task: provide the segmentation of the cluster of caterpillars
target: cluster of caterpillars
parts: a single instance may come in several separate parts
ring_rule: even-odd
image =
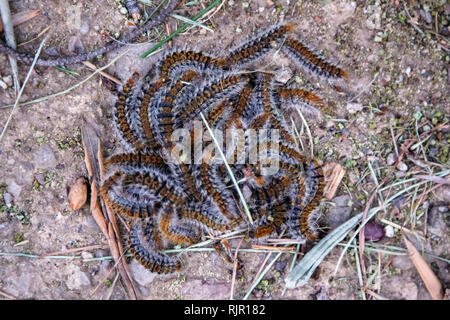
[[[247,225],[249,239],[259,239],[276,235],[285,229],[290,237],[300,240],[311,240],[317,237],[316,216],[315,212],[322,198],[324,183],[322,168],[315,159],[303,155],[298,149],[283,115],[287,104],[292,102],[319,109],[323,106],[322,100],[315,94],[303,89],[287,88],[276,83],[272,73],[250,71],[246,69],[272,50],[279,49],[289,57],[300,67],[322,77],[331,78],[343,78],[347,75],[342,69],[328,62],[305,45],[289,36],[292,26],[278,25],[233,49],[225,56],[217,57],[193,50],[183,49],[170,52],[159,61],[153,80],[147,75],[138,86],[140,76],[136,73],[127,81],[120,93],[114,109],[115,122],[126,147],[126,152],[111,156],[105,163],[108,174],[101,187],[101,195],[112,209],[135,220],[129,235],[130,251],[139,262],[155,273],[170,273],[180,270],[182,263],[177,257],[165,255],[162,251],[172,245],[192,245],[200,240],[203,233],[216,234]],[[186,128],[192,133],[195,129],[192,123],[196,120],[206,127],[204,121],[217,130],[238,129],[278,129],[280,139],[277,150],[278,170],[270,175],[262,175],[260,163],[231,163],[229,167],[242,190],[246,190],[246,202],[254,223],[250,225],[248,217],[243,210],[237,190],[230,180],[230,174],[224,163],[175,163],[171,155],[174,145],[171,136],[177,129]]]

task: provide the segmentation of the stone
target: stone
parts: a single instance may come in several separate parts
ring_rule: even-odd
[[[450,202],[450,186],[448,185],[443,185],[443,186],[436,189],[435,194],[436,198],[441,201],[448,203]]]
[[[56,47],[52,46],[53,47],[50,47],[44,50],[45,53],[50,56],[56,56],[60,55],[60,54]]]
[[[292,70],[288,67],[283,68],[278,70],[277,71],[275,75],[275,80],[278,82],[285,84],[289,80],[292,78],[293,74]]]
[[[3,199],[5,203],[8,207],[11,207],[13,199],[12,195],[7,192],[6,191],[3,195]]]
[[[180,289],[180,292],[184,299],[188,300],[194,298],[200,300],[220,300],[229,299],[230,295],[230,284],[225,283],[221,282],[211,281],[204,281],[196,279],[197,280],[187,280]]]
[[[386,164],[389,166],[393,165],[395,163],[396,159],[396,157],[394,153],[390,153],[387,157],[386,160]]]
[[[408,170],[408,166],[404,163],[401,160],[398,164],[397,169],[403,172],[406,172]]]
[[[401,270],[405,271],[414,268],[414,266],[410,258],[406,255],[403,255],[399,256],[395,256],[392,261],[392,266]]]
[[[144,287],[148,285],[153,282],[153,281],[157,275],[156,273],[153,273],[148,270],[134,259],[133,259],[129,265],[130,270],[132,277],[139,285]]]
[[[348,103],[346,107],[346,109],[350,114],[354,114],[360,111],[364,108],[362,104],[360,103]]]
[[[93,258],[93,254],[89,252],[85,251],[84,250],[81,254],[81,257],[84,259],[91,259]]]
[[[46,169],[52,168],[56,166],[57,162],[56,158],[53,151],[49,145],[47,144],[42,144],[37,151],[34,156],[34,163],[35,167],[39,168]]]
[[[68,43],[68,48],[69,52],[74,53],[83,53],[85,50],[84,46],[79,36],[73,36],[69,38]]]
[[[9,76],[4,76],[2,79],[10,88],[13,84],[13,79],[12,75],[7,75]]]
[[[447,224],[444,220],[444,214],[443,210],[440,210],[440,206],[435,205],[435,206],[430,207],[432,208],[428,211],[428,219],[427,217],[428,229],[427,227],[428,233],[430,233],[436,235],[440,237],[444,237],[448,233],[448,229]],[[445,206],[442,206],[442,209],[447,209],[448,210]]]
[[[384,229],[385,236],[388,238],[393,238],[395,235],[395,230],[393,226],[389,225],[387,225]]]
[[[84,287],[91,286],[91,283],[89,275],[85,272],[84,272],[77,266],[73,266],[66,282],[66,284],[69,290],[79,290]]]
[[[371,220],[367,222],[365,226],[364,233],[365,240],[369,241],[373,241],[375,242],[381,240],[384,236],[384,230],[381,225],[372,220]]]
[[[352,207],[348,205],[351,204],[351,197],[347,195],[343,195],[337,197],[332,200],[336,207],[331,208],[325,216],[324,220],[327,226],[333,229],[337,227],[349,219],[352,209]]]
[[[7,189],[8,193],[9,193],[15,198],[19,197],[20,193],[21,193],[22,187],[19,185],[13,180],[12,179],[8,185]]]
[[[419,290],[417,286],[410,277],[406,277],[396,276],[392,276],[384,280],[389,281],[390,285],[384,293],[382,288],[381,296],[382,295],[389,299],[398,300],[402,299],[407,300],[417,300]]]
[[[34,167],[32,163],[25,161],[20,161],[19,163],[20,167],[24,169],[26,171],[33,171],[34,169]]]
[[[81,26],[79,30],[80,33],[84,35],[88,33],[89,31],[89,24],[87,20],[83,20],[81,24]]]

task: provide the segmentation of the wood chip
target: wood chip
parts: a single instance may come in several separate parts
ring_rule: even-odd
[[[415,267],[422,279],[425,285],[433,300],[442,300],[444,296],[442,287],[441,283],[432,270],[428,264],[420,254],[419,252],[409,240],[403,235],[403,238],[409,253],[409,256]]]
[[[334,197],[337,190],[346,171],[342,167],[339,163],[327,163],[323,166],[324,176],[325,174],[326,185],[324,189],[324,197],[329,200],[330,200]]]

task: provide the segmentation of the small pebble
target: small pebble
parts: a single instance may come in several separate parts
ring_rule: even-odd
[[[11,207],[13,199],[12,195],[7,192],[6,191],[3,195],[3,199],[5,203],[8,207]]]
[[[88,33],[89,31],[89,24],[87,20],[84,20],[81,25],[80,29],[79,30],[80,33],[84,35]]]
[[[396,157],[394,153],[391,153],[387,156],[386,161],[387,165],[389,165],[389,166],[394,164],[396,160]]]
[[[20,195],[22,188],[22,187],[17,184],[13,179],[9,184],[7,188],[8,193],[9,193],[15,198],[16,198]]]
[[[54,152],[48,144],[42,144],[37,151],[34,156],[34,163],[37,168],[47,169],[56,166],[57,162]]]
[[[81,253],[81,257],[84,259],[92,259],[94,257],[92,253],[85,251],[84,251]]]
[[[397,169],[403,172],[406,172],[408,170],[408,166],[404,163],[401,160],[398,164]]]
[[[58,169],[64,169],[65,167],[65,165],[61,163],[57,164],[55,168]]]
[[[384,236],[384,231],[382,227],[377,223],[373,221],[368,221],[365,226],[364,233],[365,240],[373,241],[375,242],[381,240]]]
[[[121,7],[119,11],[122,15],[126,15],[128,12],[128,11],[125,7]]]
[[[34,175],[34,177],[36,180],[40,185],[44,185],[45,183],[45,174],[41,173],[38,173]]]
[[[73,36],[69,38],[68,44],[68,48],[69,52],[74,53],[81,53],[85,51],[84,46],[81,40],[78,36]]]
[[[411,71],[411,67],[408,66],[405,71],[405,72],[409,78]]]
[[[58,56],[59,54],[59,52],[56,47],[53,46],[48,48],[44,51],[47,55],[52,56]]]
[[[275,79],[276,81],[284,84],[292,77],[293,73],[291,69],[287,67],[281,69],[276,72]]]
[[[13,80],[12,75],[7,75],[9,76],[4,76],[2,79],[10,88],[13,84]]]
[[[362,110],[363,109],[363,105],[360,103],[348,103],[346,107],[347,111],[351,114],[354,114]]]
[[[389,225],[387,225],[384,229],[385,236],[389,238],[393,238],[395,234],[395,230],[393,226]]]
[[[428,11],[420,10],[420,14],[423,19],[425,20],[427,24],[430,24],[432,22],[432,18],[430,12]]]
[[[285,268],[286,268],[287,262],[286,260],[280,260],[276,262],[274,267],[277,272],[283,273]]]

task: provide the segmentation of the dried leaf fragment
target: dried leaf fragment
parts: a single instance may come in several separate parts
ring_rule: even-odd
[[[442,287],[441,283],[432,270],[428,264],[423,258],[418,251],[410,241],[404,236],[403,237],[404,241],[408,250],[409,256],[414,265],[422,279],[425,285],[433,300],[442,300],[444,296]]]
[[[79,209],[86,203],[87,199],[87,179],[83,177],[79,177],[75,182],[70,189],[68,197],[69,205],[70,206],[72,210],[77,210]]]

